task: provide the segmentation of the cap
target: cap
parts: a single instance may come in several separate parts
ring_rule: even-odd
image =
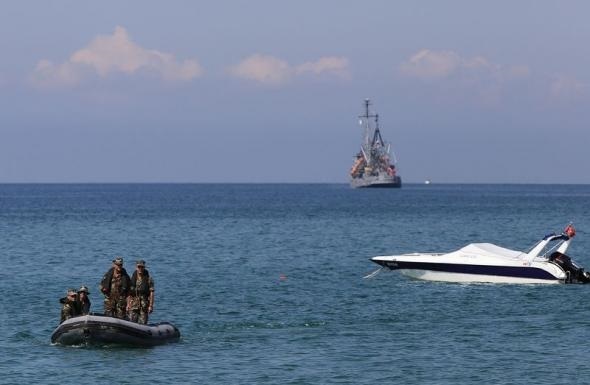
[[[78,291],[78,293],[84,292],[88,295],[90,294],[88,288],[85,286],[81,286]]]
[[[118,257],[112,261],[114,264],[122,266],[123,264],[123,258],[119,257]]]
[[[67,293],[68,297],[70,295],[76,295],[77,293],[75,289],[71,288],[70,288],[68,290],[67,288]]]
[[[145,266],[145,261],[141,259],[139,260],[137,260],[136,265],[139,266]]]

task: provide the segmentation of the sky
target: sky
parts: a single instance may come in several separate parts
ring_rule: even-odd
[[[584,1],[355,1],[340,0],[256,1],[36,1],[0,2],[0,183],[172,182],[219,183],[348,183],[348,173],[363,136],[357,121],[366,98],[372,99],[384,139],[392,144],[403,181],[419,184],[428,179],[436,183],[590,183],[590,70],[590,2]]]

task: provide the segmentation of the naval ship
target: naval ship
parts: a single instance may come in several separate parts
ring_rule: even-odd
[[[350,185],[354,188],[400,188],[402,184],[401,178],[397,173],[395,164],[395,160],[390,159],[390,144],[385,142],[381,135],[379,125],[379,115],[375,113],[370,113],[370,100],[366,99],[364,103],[365,110],[364,115],[359,116],[359,122],[364,131],[364,139],[362,144],[360,150],[355,157],[353,165],[350,171]]]

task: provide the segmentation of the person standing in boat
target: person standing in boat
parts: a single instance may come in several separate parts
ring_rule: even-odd
[[[78,303],[77,301],[78,309],[78,313],[81,315],[85,315],[89,314],[91,305],[91,303],[88,296],[90,295],[88,288],[85,286],[81,286],[77,293],[78,293]]]
[[[77,292],[73,289],[68,289],[66,293],[66,297],[60,299],[60,303],[62,303],[61,313],[60,320],[60,324],[66,320],[78,316],[77,307]]]
[[[114,317],[124,319],[126,315],[127,297],[129,293],[130,283],[130,278],[123,266],[123,258],[119,257],[113,260],[113,266],[107,271],[103,277],[99,288],[105,297],[104,302],[104,312],[106,316]]]
[[[131,280],[128,304],[127,308],[129,320],[135,322],[142,324],[147,324],[148,320],[148,314],[153,312],[154,298],[154,282],[148,271],[145,267],[145,260],[138,260],[136,263],[136,269],[132,275]]]

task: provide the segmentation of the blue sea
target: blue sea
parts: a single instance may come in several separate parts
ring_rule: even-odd
[[[590,267],[590,185],[406,185],[400,190],[354,190],[342,184],[0,184],[0,384],[196,383],[201,384],[590,384],[590,285],[519,285],[434,283],[412,280],[393,272],[383,272],[370,279],[362,278],[379,267],[368,260],[371,256],[420,251],[451,251],[472,242],[490,242],[514,249],[527,249],[548,232],[560,231],[572,220],[578,231],[568,254],[582,265]],[[171,321],[181,330],[181,342],[152,348],[105,347],[67,347],[50,344],[50,335],[59,322],[60,300],[68,287],[89,286],[94,311],[102,311],[102,299],[97,286],[115,256],[121,255],[130,273],[137,258],[145,259],[156,286],[156,304],[150,321]]]

